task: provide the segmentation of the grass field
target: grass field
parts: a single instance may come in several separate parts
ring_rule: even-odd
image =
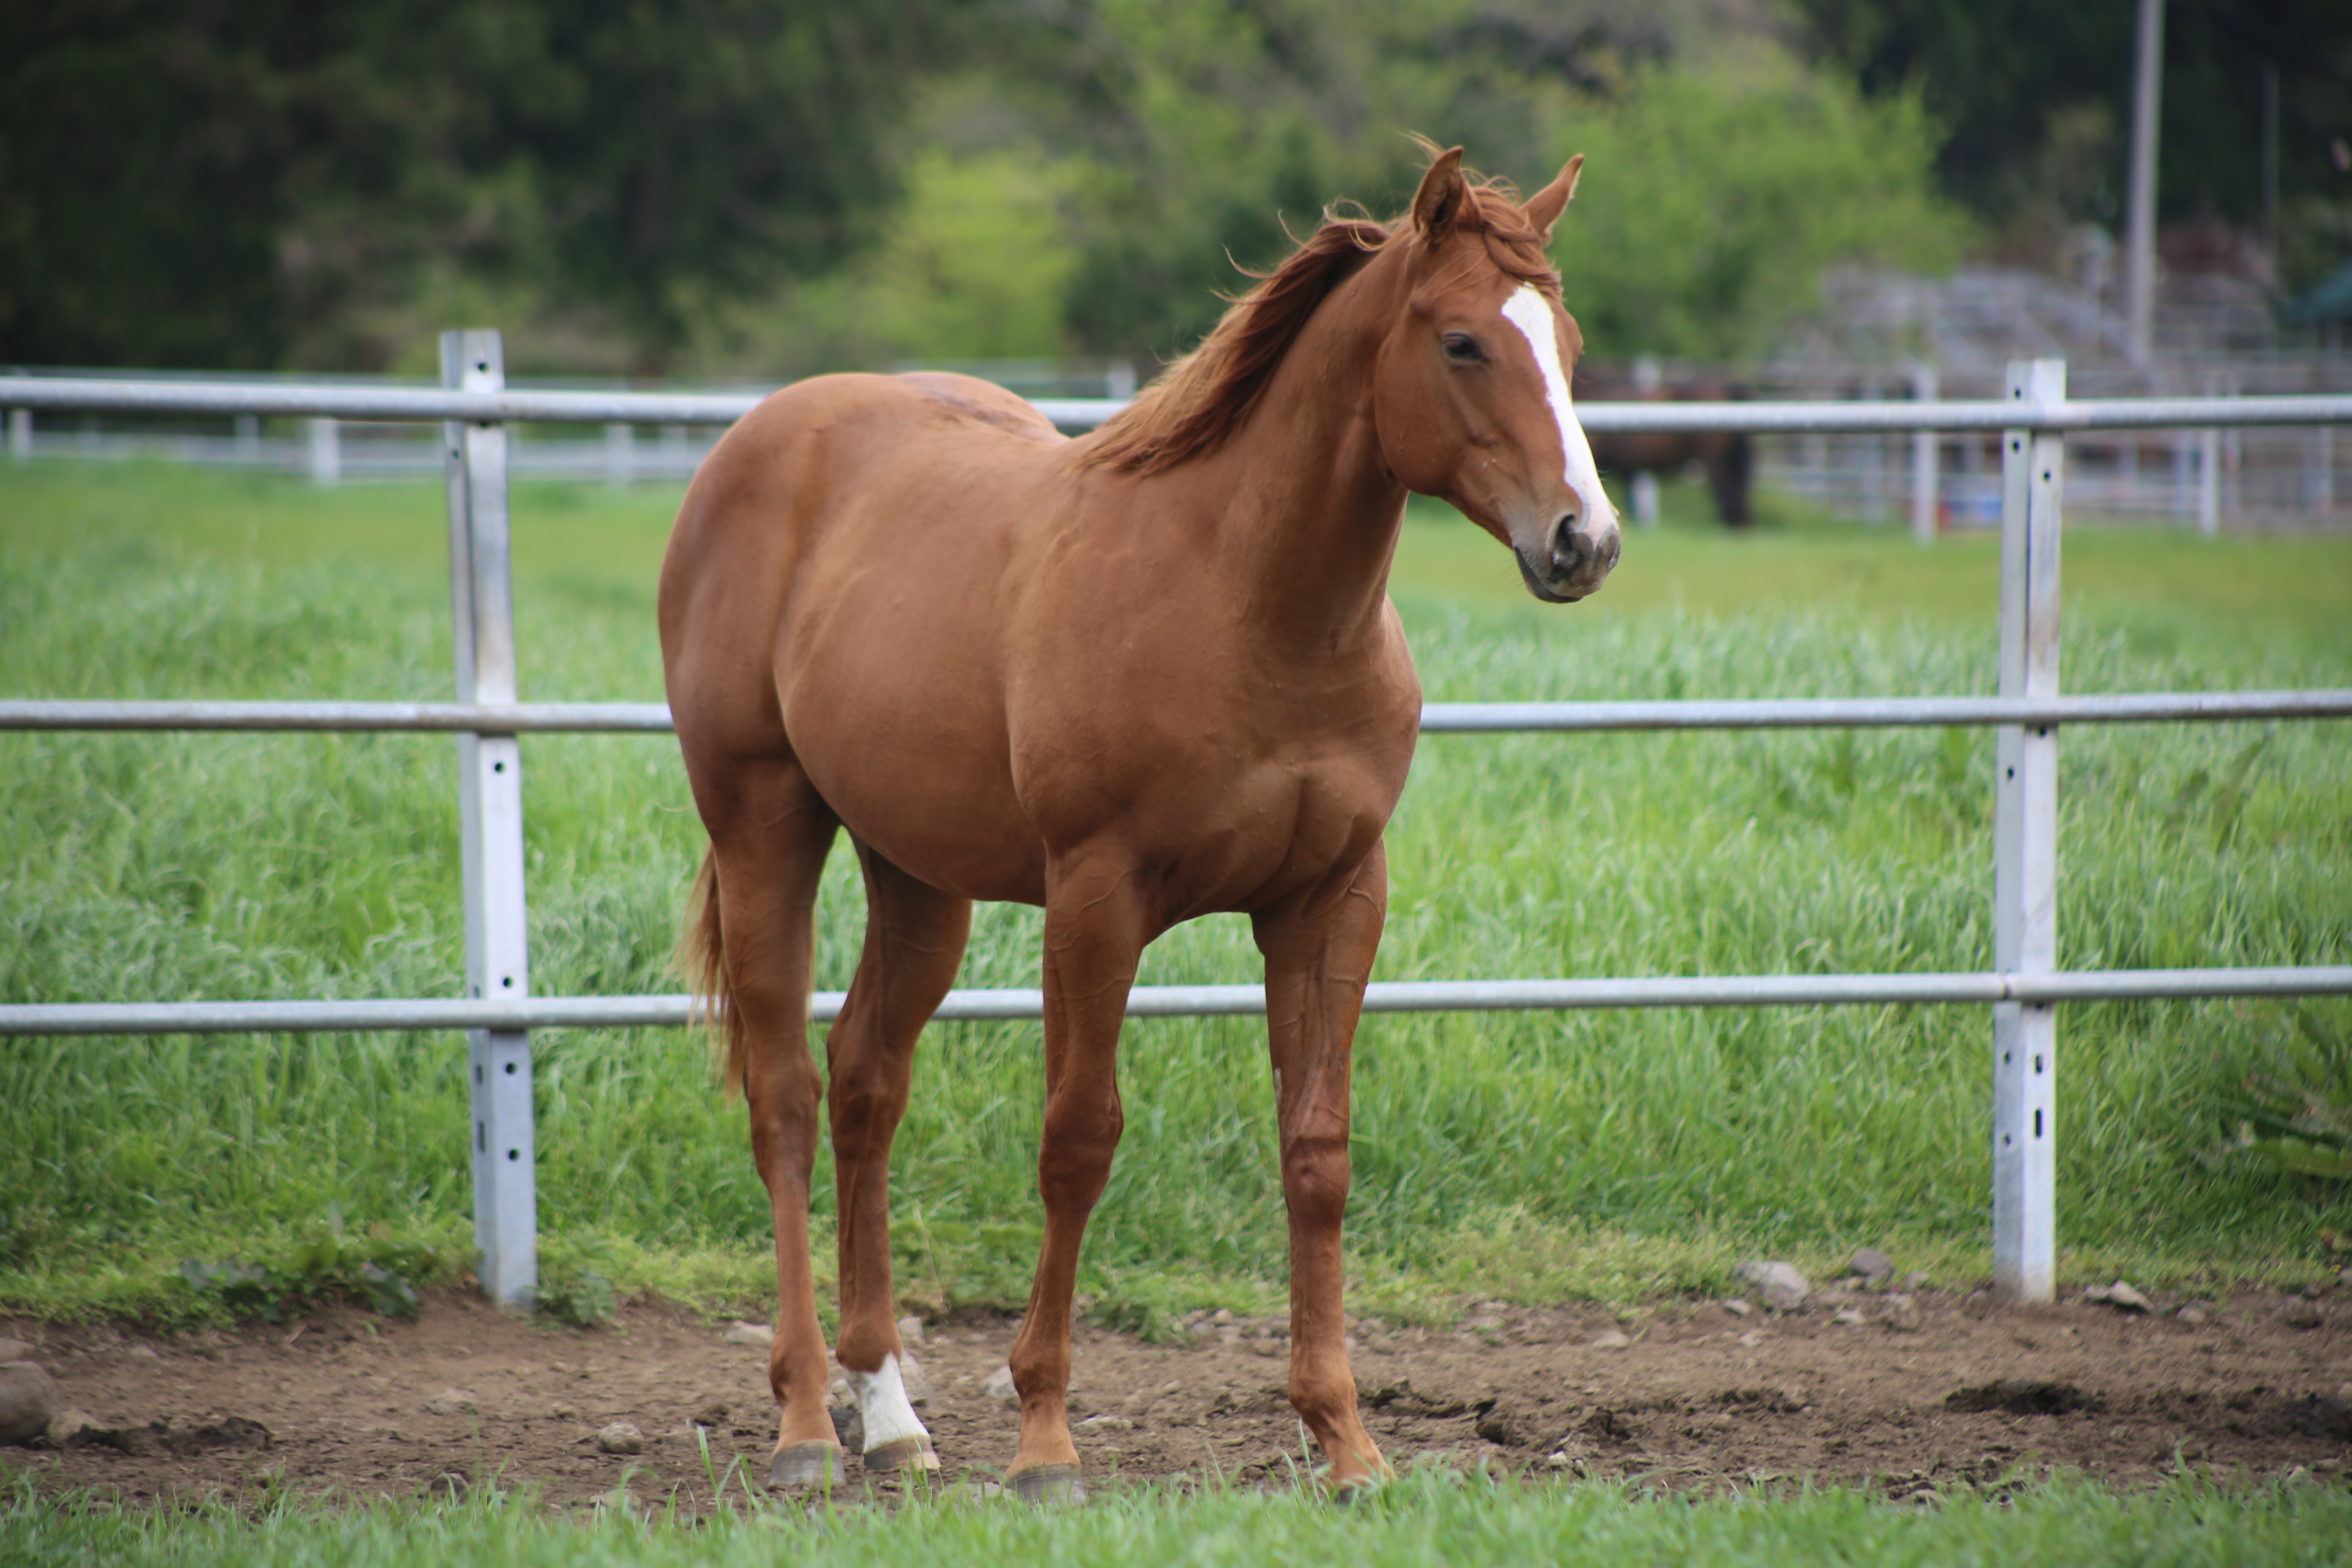
[[[2124,1498],[2065,1479],[1956,1496],[1929,1510],[1838,1490],[1654,1501],[1634,1486],[1535,1489],[1425,1474],[1405,1478],[1373,1503],[1336,1510],[1307,1494],[1141,1492],[1101,1499],[1071,1514],[1041,1513],[1015,1504],[976,1505],[963,1493],[886,1514],[858,1510],[774,1508],[748,1500],[711,1519],[621,1514],[588,1521],[554,1517],[500,1500],[327,1510],[236,1499],[169,1517],[47,1508],[26,1497],[0,1503],[0,1557],[21,1563],[326,1567],[456,1561],[492,1568],[764,1564],[1034,1563],[1044,1568],[1160,1563],[1209,1565],[1345,1563],[1403,1568],[1496,1565],[1831,1562],[1891,1564],[2111,1562],[2156,1568],[2338,1563],[2352,1529],[2352,1493],[2305,1482],[2246,1488],[2183,1480],[2151,1497]]]
[[[1986,1014],[1962,1007],[1375,1018],[1360,1034],[1350,1248],[1359,1301],[1441,1315],[1459,1290],[1524,1300],[1716,1289],[1756,1249],[1818,1265],[1870,1242],[1958,1280],[1986,1269]],[[1989,965],[1989,731],[1427,740],[1395,826],[1384,978],[1968,969]],[[12,1001],[457,994],[462,968],[451,745],[443,738],[17,735],[0,739],[0,996]],[[0,1054],[0,1310],[195,1313],[179,1260],[272,1256],[336,1223],[463,1265],[469,1216],[461,1041],[436,1035],[10,1041]],[[440,495],[431,485],[316,491],[277,479],[55,465],[0,472],[0,692],[10,696],[435,699],[449,693]],[[1670,490],[1668,525],[1633,540],[1617,579],[1591,605],[1549,614],[1524,601],[1502,550],[1451,517],[1415,513],[1395,584],[1433,699],[1978,693],[1992,687],[1994,547],[1782,516],[1736,540],[1686,520],[1692,497]],[[2073,968],[2352,962],[2352,752],[2341,726],[2306,723],[2075,731],[2065,739],[2061,963]],[[2234,1086],[2266,1064],[2344,1084],[2352,1008],[2210,1002],[2069,1008],[2062,1019],[2061,1274],[2289,1281],[2331,1269],[2330,1237],[2352,1231],[2352,1197],[2229,1148]],[[767,1218],[740,1119],[711,1089],[700,1041],[683,1032],[573,1031],[538,1037],[541,1218],[552,1272],[593,1268],[712,1306],[761,1310]],[[1281,1223],[1260,1032],[1247,1020],[1132,1025],[1122,1057],[1130,1121],[1081,1281],[1101,1314],[1148,1328],[1171,1309],[1263,1303],[1280,1290]],[[2066,546],[2068,690],[2352,685],[2352,540],[2230,540],[2079,529]],[[663,964],[700,836],[666,738],[543,738],[526,744],[534,987],[543,994],[675,990]],[[902,1291],[916,1303],[1018,1301],[1033,1258],[1039,1062],[1034,1025],[935,1028],[895,1168]],[[535,700],[647,700],[660,692],[650,587],[675,493],[525,486],[515,496],[522,694]],[[1146,956],[1145,983],[1254,979],[1246,926],[1223,919],[1180,930]],[[980,919],[961,984],[1034,984],[1036,914],[1005,908]],[[819,984],[846,984],[861,921],[844,855],[826,886]]]

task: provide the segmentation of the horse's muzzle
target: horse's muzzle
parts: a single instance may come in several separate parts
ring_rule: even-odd
[[[1584,531],[1572,514],[1560,518],[1550,531],[1542,558],[1534,561],[1524,548],[1514,551],[1528,590],[1538,599],[1549,603],[1575,602],[1596,591],[1620,558],[1621,532],[1612,519],[1597,532]]]

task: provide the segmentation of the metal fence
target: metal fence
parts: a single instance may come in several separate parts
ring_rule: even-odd
[[[2352,994],[2352,965],[2063,973],[2054,965],[2058,729],[2078,724],[2352,717],[2352,689],[2063,697],[2058,690],[2060,532],[2069,432],[2352,424],[2352,396],[2068,400],[2063,361],[2012,364],[2003,398],[1958,402],[1584,405],[1580,417],[1591,430],[1745,430],[1754,433],[1992,433],[2002,455],[1999,692],[1998,696],[1660,702],[1429,704],[1422,726],[1427,733],[1985,725],[1997,728],[1994,968],[1988,973],[1721,976],[1371,984],[1368,1012],[1978,1003],[1993,1008],[1993,1228],[1997,1289],[2013,1300],[2050,1300],[2054,1291],[2057,1004],[2070,1001]],[[757,401],[751,396],[534,391],[506,388],[497,331],[446,333],[441,388],[0,378],[0,407],[440,423],[450,532],[457,700],[448,703],[0,701],[0,730],[445,731],[457,736],[468,992],[457,999],[0,1005],[0,1036],[464,1028],[468,1033],[477,1228],[484,1288],[503,1304],[527,1301],[537,1279],[530,1031],[537,1028],[684,1025],[691,1013],[687,996],[531,997],[526,939],[520,736],[546,732],[664,733],[671,727],[666,707],[644,704],[525,704],[517,700],[507,496],[510,423],[684,426],[731,424]],[[1128,1010],[1139,1017],[1262,1014],[1259,985],[1137,986]],[[940,1019],[1029,1019],[1042,1016],[1042,993],[1018,988],[950,992]],[[1089,428],[1122,405],[1110,399],[1039,400],[1057,425]],[[817,995],[815,1016],[835,1017],[842,994]]]

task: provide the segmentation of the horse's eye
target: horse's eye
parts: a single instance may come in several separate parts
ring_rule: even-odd
[[[1450,332],[1444,335],[1442,342],[1444,351],[1450,361],[1465,364],[1481,363],[1486,357],[1482,348],[1476,340],[1465,333]]]

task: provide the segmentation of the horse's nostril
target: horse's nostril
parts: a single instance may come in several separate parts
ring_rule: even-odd
[[[1555,565],[1562,569],[1575,569],[1591,557],[1592,542],[1578,530],[1579,516],[1570,511],[1557,520],[1551,533],[1550,555]]]
[[[1621,547],[1621,536],[1617,530],[1612,529],[1602,541],[1600,550],[1603,571],[1611,571],[1619,561]]]

